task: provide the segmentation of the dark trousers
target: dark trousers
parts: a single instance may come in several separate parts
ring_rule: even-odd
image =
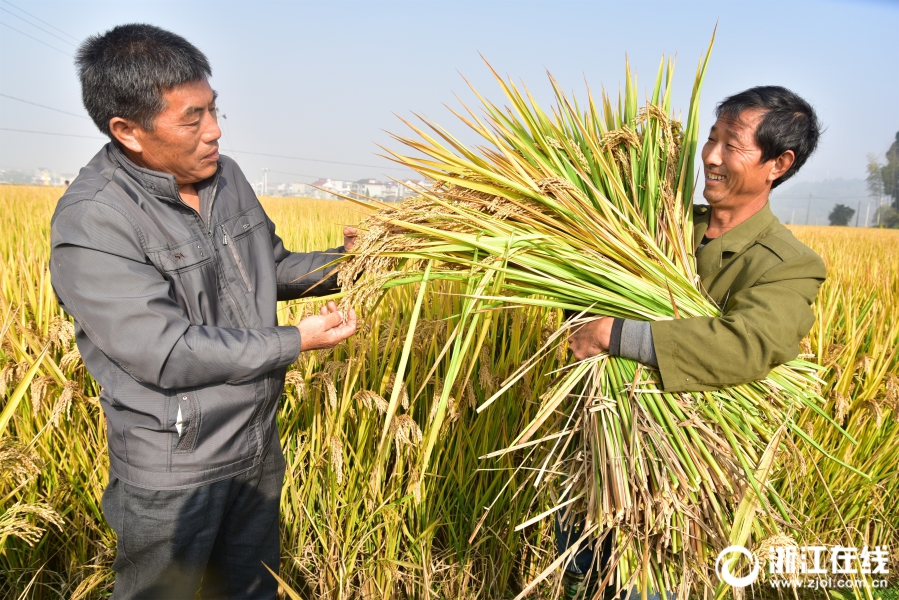
[[[275,599],[278,584],[262,563],[277,573],[280,559],[279,532],[279,501],[286,465],[276,436],[269,447],[261,465],[229,479],[186,490],[147,490],[124,483],[112,474],[102,500],[103,513],[117,536],[117,555],[112,567],[116,574],[113,600],[193,600],[199,588],[203,599]]]
[[[601,542],[595,539],[587,540],[565,564],[564,568],[573,573],[585,575],[598,581],[606,576],[605,571],[610,565],[615,541],[614,531],[607,533]],[[582,535],[584,516],[579,514],[571,524],[563,524],[557,516],[555,523],[557,551],[561,554],[573,546]],[[620,599],[637,600],[640,596],[635,589],[631,589],[630,594],[623,590],[615,597]],[[612,597],[610,593],[618,588],[618,583],[614,577],[605,598]],[[648,593],[649,600],[661,600],[660,592]],[[674,592],[668,592],[668,598],[674,598]]]
[[[600,543],[594,538],[584,542],[580,548],[568,561],[565,565],[566,570],[579,574],[591,574],[595,578],[599,572],[604,571],[610,563],[614,546],[614,532],[609,532]],[[573,546],[582,535],[583,517],[581,516],[572,523],[562,523],[560,519],[556,517],[555,524],[557,549],[560,555]]]

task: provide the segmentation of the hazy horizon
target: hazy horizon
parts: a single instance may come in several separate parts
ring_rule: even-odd
[[[378,144],[399,147],[384,130],[408,133],[398,118],[425,114],[469,142],[475,140],[443,105],[477,104],[460,73],[490,100],[503,101],[481,54],[501,73],[524,82],[546,109],[552,103],[547,68],[566,90],[585,98],[584,78],[596,92],[601,86],[614,95],[624,77],[625,54],[636,72],[641,91],[651,87],[663,53],[678,56],[672,105],[684,112],[698,61],[717,23],[717,37],[703,91],[701,125],[707,131],[716,101],[753,85],[778,84],[791,88],[814,104],[826,128],[818,151],[791,183],[864,178],[867,153],[883,156],[899,128],[899,72],[893,36],[899,28],[899,2],[641,3],[639,10],[622,2],[269,2],[186,3],[182,2],[29,2],[0,0],[0,168],[17,169],[43,168],[75,174],[104,144],[102,136],[83,110],[72,56],[79,41],[125,22],[149,22],[181,34],[205,52],[213,66],[212,86],[219,92],[223,120],[222,154],[234,155],[251,181],[260,179],[262,167],[270,168],[270,183],[325,177],[344,179],[403,177],[413,175],[376,156]]]

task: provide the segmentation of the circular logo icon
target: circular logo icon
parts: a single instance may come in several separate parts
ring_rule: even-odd
[[[735,588],[743,588],[753,583],[757,578],[759,573],[760,567],[758,560],[749,550],[742,546],[734,545],[726,548],[720,552],[717,558],[715,566],[716,573],[720,580]],[[753,566],[749,574],[742,577],[738,577],[730,571],[730,567],[731,561],[727,558],[734,553],[740,554],[750,560]]]

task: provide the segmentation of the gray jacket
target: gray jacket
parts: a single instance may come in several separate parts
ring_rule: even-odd
[[[63,308],[74,317],[77,343],[87,369],[102,387],[100,400],[106,416],[110,466],[115,475],[131,485],[154,489],[188,488],[229,477],[258,465],[275,429],[275,417],[287,366],[297,359],[301,345],[296,327],[277,327],[276,301],[329,293],[336,289],[336,276],[322,277],[334,268],[316,270],[334,260],[342,247],[324,252],[293,253],[286,250],[241,170],[230,158],[221,157],[216,176],[198,185],[203,216],[181,201],[173,176],[136,167],[110,142],[90,161],[60,199],[52,220],[51,282]]]

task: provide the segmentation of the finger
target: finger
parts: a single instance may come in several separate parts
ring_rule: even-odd
[[[324,320],[324,325],[323,329],[327,331],[338,327],[343,324],[343,320],[342,315],[338,312],[332,312],[322,316]]]
[[[344,320],[342,324],[334,329],[334,333],[341,336],[341,339],[345,339],[354,334],[357,330],[357,316],[354,309],[350,308],[344,316]]]
[[[331,330],[331,331],[335,337],[336,342],[342,341],[350,337],[356,333],[356,327],[345,324],[336,328]]]
[[[343,231],[344,236],[347,237],[356,237],[358,234],[358,229],[354,227],[348,226],[346,226]]]
[[[319,314],[323,316],[325,316],[330,313],[329,312],[327,308],[327,306],[322,306],[320,310],[319,309]]]
[[[338,311],[338,307],[336,303],[332,300],[327,303],[327,308],[328,312],[333,313]]]

